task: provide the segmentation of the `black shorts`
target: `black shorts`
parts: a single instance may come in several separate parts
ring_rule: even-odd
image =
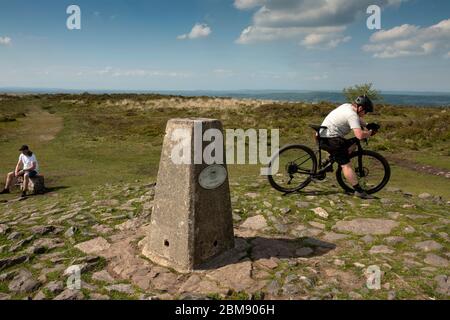
[[[339,165],[344,165],[350,163],[350,156],[348,150],[351,146],[357,142],[357,138],[347,139],[339,137],[334,138],[320,138],[320,145],[322,149],[330,153],[330,154]]]
[[[28,172],[28,176],[31,178],[35,177],[37,174],[37,172],[33,170]],[[20,176],[24,176],[27,172],[22,170],[20,174],[18,175]]]

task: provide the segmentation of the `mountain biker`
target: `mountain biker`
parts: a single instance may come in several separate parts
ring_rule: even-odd
[[[364,199],[372,199],[373,197],[365,192],[359,184],[356,174],[352,167],[350,160],[350,154],[355,150],[357,140],[363,140],[376,134],[376,130],[366,130],[367,123],[363,119],[367,113],[373,112],[374,108],[373,104],[369,97],[365,95],[356,98],[355,102],[343,104],[330,112],[321,125],[327,129],[321,129],[320,134],[320,139],[321,147],[329,153],[342,168],[343,173],[348,182],[353,186],[355,196]],[[345,136],[353,130],[355,138],[345,139]]]

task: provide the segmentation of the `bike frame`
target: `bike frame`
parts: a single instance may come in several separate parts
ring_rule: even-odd
[[[327,173],[329,169],[329,168],[333,166],[335,162],[334,158],[330,157],[330,162],[324,167],[322,167],[322,149],[319,142],[317,142],[317,148],[315,154],[317,155],[316,158],[318,162],[318,168],[316,168],[316,172],[313,173],[299,170],[298,172],[306,174],[308,174],[313,178]],[[365,176],[362,161],[362,153],[363,149],[360,140],[358,140],[355,142],[357,146],[357,150],[355,151],[358,155],[358,172],[355,172],[360,176],[358,177],[363,177]]]

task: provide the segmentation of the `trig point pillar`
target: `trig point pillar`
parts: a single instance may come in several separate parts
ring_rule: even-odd
[[[227,168],[225,162],[225,153],[222,124],[219,120],[209,119],[173,119],[168,121],[166,129],[158,173],[153,210],[151,217],[150,233],[144,241],[143,254],[155,263],[172,268],[180,272],[188,272],[194,270],[213,257],[234,247],[234,236]],[[222,160],[212,164],[210,159],[205,163],[204,153],[221,156]],[[216,147],[221,146],[214,152],[210,153],[213,141]],[[211,133],[221,135],[220,139],[211,138]]]

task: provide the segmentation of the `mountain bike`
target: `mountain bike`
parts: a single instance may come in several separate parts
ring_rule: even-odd
[[[273,168],[275,160],[279,160],[278,172],[267,177],[271,186],[277,190],[286,194],[296,192],[304,188],[313,181],[321,181],[325,179],[327,173],[333,172],[334,158],[331,156],[323,162],[322,157],[322,149],[319,131],[328,128],[316,125],[309,126],[316,131],[315,136],[317,149],[315,152],[307,146],[299,144],[294,144],[283,146],[272,158],[268,168]],[[369,194],[373,194],[384,188],[390,179],[391,171],[388,161],[383,156],[376,152],[363,149],[360,140],[355,139],[355,143],[357,147],[350,155],[351,164],[357,176],[360,186]],[[336,179],[340,186],[348,193],[353,193],[354,190],[350,182],[347,181],[342,171],[341,165],[337,167],[336,174]]]

